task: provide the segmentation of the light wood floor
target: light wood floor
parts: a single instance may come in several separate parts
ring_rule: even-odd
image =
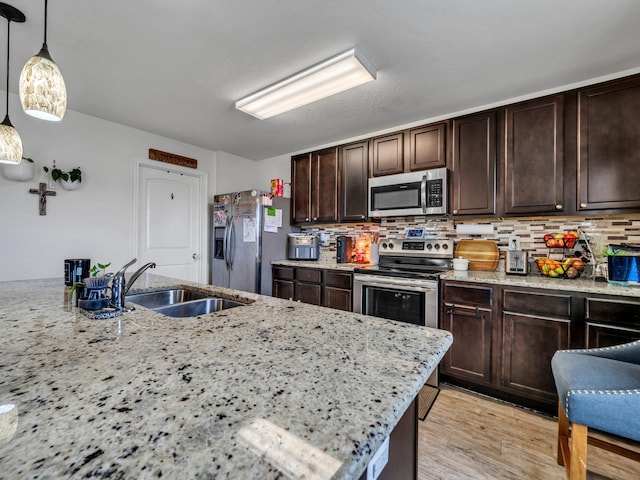
[[[536,413],[442,384],[442,389],[426,420],[419,422],[419,480],[451,479],[548,480],[564,480],[564,468],[556,464],[556,420]],[[640,479],[640,463],[588,446],[588,480],[615,480]]]

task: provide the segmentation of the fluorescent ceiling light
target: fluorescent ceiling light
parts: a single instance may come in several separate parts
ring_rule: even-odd
[[[241,99],[236,102],[236,108],[259,119],[265,119],[333,95],[370,81],[376,79],[376,71],[362,54],[357,49],[353,48],[313,66],[281,81]]]

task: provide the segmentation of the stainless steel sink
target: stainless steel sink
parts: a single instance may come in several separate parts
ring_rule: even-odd
[[[213,297],[215,298],[207,298],[156,308],[154,310],[165,315],[172,317],[193,317],[232,308],[245,305],[246,304],[226,299]]]
[[[186,289],[169,289],[165,290],[152,292],[147,292],[129,295],[125,297],[126,301],[152,309],[177,304],[194,300],[204,299],[211,296],[197,291]]]
[[[151,309],[168,316],[173,317],[193,317],[226,309],[245,305],[245,303],[238,302],[218,297],[214,297],[210,294],[183,288],[177,288],[151,292],[147,292],[129,295],[126,296],[126,301],[132,303]]]

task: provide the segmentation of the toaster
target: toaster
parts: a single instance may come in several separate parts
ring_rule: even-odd
[[[293,260],[318,260],[320,249],[320,239],[318,234],[314,233],[288,233],[288,259]]]
[[[527,275],[528,273],[528,253],[524,251],[518,250],[506,250],[505,272],[506,274]]]

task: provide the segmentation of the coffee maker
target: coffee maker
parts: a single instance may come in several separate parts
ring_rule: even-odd
[[[354,252],[354,241],[353,237],[343,236],[336,236],[336,259],[337,263],[350,263],[352,259]]]

